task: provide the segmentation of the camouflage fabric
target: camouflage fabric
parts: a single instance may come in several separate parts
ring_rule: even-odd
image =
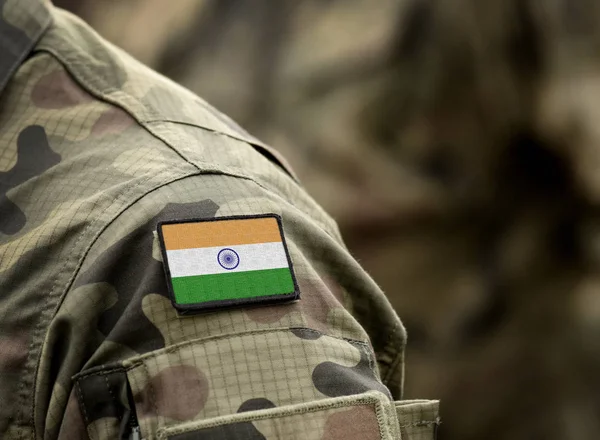
[[[376,392],[370,392],[359,396],[325,399],[307,404],[290,406],[284,410],[277,408],[268,408],[258,411],[249,412],[243,407],[237,414],[206,421],[187,423],[175,428],[168,428],[159,432],[159,439],[185,440],[190,439],[270,439],[343,439],[348,440],[395,439],[400,438],[399,427],[395,420],[395,410],[386,397]]]
[[[104,41],[76,17],[36,0],[0,0],[0,397],[0,437],[24,439],[199,438],[239,438],[241,428],[256,438],[290,438],[288,434],[306,438],[399,438],[406,416],[414,426],[437,424],[437,416],[419,419],[420,408],[393,404],[402,395],[405,330],[381,291],[346,250],[336,225],[304,191],[279,155],[188,91],[154,73]],[[179,318],[169,301],[155,229],[160,220],[274,213],[281,216],[302,299],[289,305],[223,311]],[[435,413],[437,402],[428,402]]]

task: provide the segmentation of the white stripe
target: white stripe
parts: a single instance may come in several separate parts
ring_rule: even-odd
[[[214,247],[167,250],[167,256],[168,264],[172,277],[228,273],[246,271],[282,268],[289,267],[288,262],[282,242],[263,243]],[[234,250],[239,256],[239,265],[234,269],[228,270],[220,265],[217,258],[220,251],[226,248]]]

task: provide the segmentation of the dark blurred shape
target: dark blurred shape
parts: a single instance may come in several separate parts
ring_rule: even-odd
[[[427,260],[417,268],[422,277],[439,277],[441,281],[414,291],[419,282],[399,284],[427,304],[454,298],[453,308],[460,308],[469,289],[477,291],[470,311],[457,321],[453,334],[439,338],[427,312],[419,324],[420,345],[414,349],[425,366],[436,357],[443,411],[445,418],[444,439],[525,439],[596,438],[600,429],[600,380],[588,365],[600,366],[598,346],[599,301],[597,232],[597,195],[600,188],[586,156],[600,153],[596,116],[600,78],[598,47],[600,34],[588,23],[600,24],[597,4],[583,0],[566,2],[444,0],[435,2],[413,1],[404,14],[387,74],[376,97],[367,108],[366,128],[376,143],[385,145],[400,167],[412,169],[434,184],[448,206],[436,216],[440,223],[410,235],[419,250],[454,248],[445,259]],[[452,224],[460,229],[439,242],[431,240]],[[396,301],[400,315],[407,300]],[[409,362],[408,383],[416,366]],[[402,261],[401,246],[395,254]],[[423,328],[430,341],[423,342]],[[464,229],[456,224],[461,216]],[[594,93],[596,104],[588,103]]]

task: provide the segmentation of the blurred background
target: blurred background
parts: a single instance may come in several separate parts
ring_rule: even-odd
[[[405,398],[442,398],[442,439],[600,439],[600,3],[590,0],[57,0],[56,4],[78,14],[107,39],[198,94],[285,155],[310,193],[336,218],[354,255],[381,285],[405,323],[409,334]]]

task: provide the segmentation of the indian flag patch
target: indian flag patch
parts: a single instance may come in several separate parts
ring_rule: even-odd
[[[180,313],[185,313],[246,304],[265,304],[299,299],[299,293],[288,251],[285,242],[281,220],[276,214],[256,216],[227,217],[199,220],[168,221],[159,223],[158,232],[163,256],[163,260],[173,304]]]

